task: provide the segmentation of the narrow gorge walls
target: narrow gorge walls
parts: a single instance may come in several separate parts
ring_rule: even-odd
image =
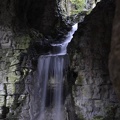
[[[85,17],[85,20],[81,23],[79,23],[79,27],[73,38],[73,39],[68,48],[69,55],[70,59],[70,67],[68,75],[68,79],[65,84],[65,89],[67,89],[67,93],[64,97],[65,107],[66,111],[65,116],[68,120],[120,120],[120,105],[118,99],[120,92],[119,77],[119,8],[120,4],[119,0],[110,0],[96,0],[97,6],[93,6],[94,0],[86,0],[89,1],[85,10],[91,6],[96,7],[91,13]],[[40,55],[44,53],[50,53],[50,44],[55,42],[59,42],[60,38],[65,36],[71,28],[71,26],[74,22],[67,23],[69,19],[64,19],[67,21],[64,21],[58,4],[59,0],[56,3],[56,0],[0,0],[0,119],[13,120],[30,120],[30,105],[29,107],[30,99],[30,95],[29,91],[30,87],[34,89],[33,82],[36,78],[35,77],[37,66],[37,62]],[[61,0],[63,3],[69,0]],[[66,8],[66,14],[70,10]],[[108,59],[109,61],[109,71],[108,68]],[[115,12],[115,19],[114,16],[114,10]],[[115,8],[115,3],[116,5],[116,11]],[[114,25],[113,22],[113,17],[114,19]],[[112,23],[113,25],[113,31],[112,28]],[[111,36],[112,38],[112,44],[111,41]],[[65,5],[70,5],[68,4],[63,4]]]
[[[118,96],[119,96],[119,100],[120,98],[120,33],[119,35],[120,31],[120,1],[118,0],[116,0],[116,8],[114,21],[113,26],[113,31],[112,29],[113,33],[112,36],[111,49],[109,63],[110,76],[113,83],[113,84]]]
[[[98,3],[96,7],[93,10],[90,15],[86,16],[84,22],[79,24],[78,30],[75,34],[73,39],[69,47],[69,51],[71,62],[71,74],[77,74],[76,78],[75,83],[72,88],[72,94],[74,99],[75,107],[76,114],[82,119],[89,120],[119,120],[120,118],[120,106],[118,101],[118,97],[115,92],[114,88],[110,79],[108,68],[108,64],[110,48],[112,31],[112,24],[114,15],[115,5],[115,1],[108,0],[108,1],[103,0],[102,2]],[[111,74],[112,72],[113,68],[112,70],[111,68]],[[118,65],[117,62],[116,65]]]

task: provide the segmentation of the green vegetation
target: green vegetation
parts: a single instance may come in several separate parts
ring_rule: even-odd
[[[78,116],[80,120],[85,120],[82,114],[79,114]]]
[[[83,10],[85,6],[85,0],[70,0],[74,7],[74,8],[71,12],[71,14],[77,14],[83,11]]]
[[[82,85],[83,84],[83,80],[82,76],[79,75],[76,80],[75,84],[78,85]]]
[[[95,120],[104,120],[103,116],[96,116],[92,119]]]
[[[30,36],[26,34],[27,35],[23,35],[17,36],[15,37],[16,47],[15,45],[16,49],[24,49],[24,50],[28,48],[29,46],[30,40],[31,42],[31,37]]]

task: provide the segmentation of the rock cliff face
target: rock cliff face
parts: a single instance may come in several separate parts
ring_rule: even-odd
[[[70,59],[70,68],[68,74],[68,79],[66,83],[67,94],[65,96],[66,100],[65,101],[67,112],[67,117],[71,120],[120,120],[120,106],[117,97],[120,96],[120,85],[119,78],[120,80],[119,69],[119,15],[120,9],[119,11],[120,4],[119,0],[113,1],[115,0],[102,0],[99,4],[99,0],[97,0],[97,5],[93,11],[87,16],[85,18],[84,22],[79,23],[79,27],[77,32],[76,32],[72,41],[68,48]],[[44,52],[49,52],[50,47],[49,44],[54,41],[58,39],[70,30],[71,26],[70,27],[71,21],[69,24],[63,19],[59,4],[59,0],[17,0],[0,0],[0,119],[15,120],[30,120],[29,107],[30,93],[28,93],[29,89],[33,87],[32,84],[35,74],[37,64],[37,60],[39,55]],[[87,0],[89,3],[87,7],[92,6],[92,2],[95,0]],[[109,64],[110,76],[109,73],[108,68],[109,52],[110,54],[110,59]],[[112,26],[114,15],[115,10],[115,17],[112,32]],[[64,14],[69,14],[69,9],[66,8],[66,13]],[[63,2],[69,3],[68,0],[60,0]],[[113,31],[112,42],[111,44],[111,37]],[[110,51],[110,43],[111,45],[111,54]],[[116,5],[116,11],[115,8],[115,3]],[[112,83],[110,80],[111,77]],[[70,4],[63,4],[66,5]]]
[[[30,84],[31,83],[27,80],[31,77],[30,75],[32,70],[34,69],[30,60],[32,58],[29,58],[31,54],[28,55],[28,50],[30,43],[38,38],[43,40],[43,38],[45,42],[45,40],[42,34],[49,35],[49,34],[53,34],[51,30],[53,27],[53,33],[54,31],[55,24],[59,23],[60,20],[61,22],[61,18],[60,17],[58,21],[58,16],[55,16],[57,10],[55,10],[57,5],[56,6],[55,1],[49,1],[51,0],[45,1],[37,1],[35,2],[31,0],[31,1],[25,0],[21,1],[11,0],[0,1],[0,119],[4,119],[6,118],[9,120],[18,119],[22,119],[20,115],[18,118],[18,113],[21,113],[21,111],[23,103],[27,95],[29,97],[28,93],[25,90],[26,84]],[[26,101],[26,105],[28,105],[28,101]],[[23,108],[22,114],[23,113],[25,113]],[[38,29],[34,30],[30,28]],[[33,47],[35,46],[32,43]],[[30,49],[31,49],[32,52],[32,46]],[[35,51],[34,54],[36,54]]]
[[[26,112],[29,106],[27,106],[29,102],[29,98],[28,100],[29,95],[26,91],[26,85],[31,84],[31,83],[32,78],[30,77],[34,75],[33,71],[35,71],[37,62],[37,59],[41,52],[41,51],[48,52],[48,48],[50,47],[45,44],[49,44],[49,41],[54,41],[55,36],[63,36],[70,28],[71,27],[66,25],[66,24],[58,13],[57,2],[52,0],[41,0],[43,1],[35,0],[37,1],[29,0],[21,0],[23,1],[17,0],[19,1],[13,0],[7,0],[3,1],[1,0],[0,3],[0,58],[0,119],[5,119],[5,118],[9,120],[17,119],[26,119],[26,115],[28,115],[28,119],[30,114],[26,114]],[[22,108],[24,102],[25,103],[26,103],[25,107]],[[22,114],[23,118],[19,115],[17,114]],[[47,38],[46,37],[46,36],[52,36]],[[61,29],[62,27],[62,31],[61,33]],[[37,55],[37,58],[33,58],[36,57]]]
[[[71,89],[72,89],[73,100],[75,104],[75,111],[79,118],[87,120],[92,120],[92,119],[96,120],[100,119],[101,120],[111,120],[115,119],[116,120],[120,119],[120,105],[113,86],[114,82],[114,80],[113,81],[113,85],[112,83],[109,76],[108,66],[108,62],[110,49],[112,31],[112,27],[113,19],[114,15],[115,5],[114,1],[110,0],[106,1],[104,0],[97,4],[97,6],[93,10],[90,15],[86,16],[84,22],[80,23],[79,26],[78,30],[75,34],[73,39],[69,47],[69,52],[71,64],[71,74],[74,73],[74,77],[76,75],[75,83],[73,85]],[[117,60],[114,55],[112,59],[112,62],[116,60]],[[115,75],[114,70],[113,72],[111,68],[111,73]],[[119,58],[119,54],[115,54],[117,58]],[[119,63],[116,61],[116,66],[118,65],[119,67]],[[114,64],[113,63],[111,67],[115,68]],[[117,89],[119,85],[116,81]],[[115,43],[119,46],[117,42]],[[113,43],[112,41],[112,45],[114,45]],[[118,71],[118,69],[115,70]]]
[[[113,25],[113,29],[112,33],[113,32],[112,36],[111,49],[109,63],[110,77],[113,83],[115,89],[120,99],[120,73],[119,75],[120,71],[120,33],[119,35],[120,31],[120,21],[119,23],[120,19],[120,1],[118,0],[116,0],[116,8],[114,21]]]

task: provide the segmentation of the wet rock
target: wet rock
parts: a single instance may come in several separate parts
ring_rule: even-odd
[[[101,116],[100,119],[103,119],[107,120],[107,118],[111,118],[111,120],[114,115],[115,120],[119,118],[115,118],[115,114],[110,116],[106,113],[110,110],[106,109],[106,108],[110,106],[116,107],[118,104],[117,108],[119,109],[119,104],[120,104],[117,99],[116,100],[117,96],[114,92],[111,92],[115,90],[111,83],[108,68],[108,61],[110,49],[111,36],[112,32],[112,26],[114,14],[115,6],[115,1],[111,1],[111,0],[107,1],[103,0],[102,1],[98,3],[91,13],[87,16],[85,18],[83,22],[79,24],[78,30],[74,35],[72,42],[69,44],[68,48],[71,64],[70,69],[77,73],[77,77],[74,77],[75,83],[72,88],[72,92],[73,98],[75,105],[75,111],[79,117],[80,113],[81,114],[85,120],[97,119],[97,117]],[[111,74],[112,72],[112,68],[111,70]]]

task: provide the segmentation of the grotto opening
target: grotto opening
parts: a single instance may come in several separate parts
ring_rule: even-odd
[[[3,120],[120,120],[120,73],[119,75],[120,67],[120,22],[120,0],[4,0],[0,0],[0,119]],[[73,36],[72,34],[75,23],[78,23],[78,28]],[[65,40],[69,38],[73,40],[68,44],[69,41]],[[55,81],[55,79],[60,81]]]

